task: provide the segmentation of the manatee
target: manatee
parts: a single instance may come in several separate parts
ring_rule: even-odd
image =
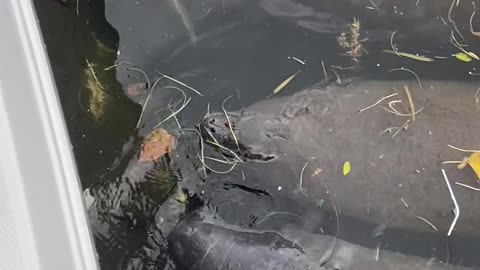
[[[216,175],[197,185],[185,181],[191,192],[201,194],[207,205],[178,224],[168,238],[174,258],[195,265],[194,269],[279,269],[470,269],[443,263],[439,256],[425,254],[419,255],[377,246],[380,257],[376,258],[374,240],[367,245],[359,238],[374,239],[387,231],[402,231],[408,241],[416,239],[429,245],[437,240],[445,239],[454,219],[454,206],[446,181],[450,184],[460,212],[452,234],[452,238],[478,240],[478,233],[480,196],[473,191],[454,184],[460,182],[474,186],[476,177],[471,169],[458,170],[455,165],[441,163],[448,160],[461,160],[468,154],[448,146],[475,149],[480,139],[479,111],[475,96],[478,84],[470,82],[430,81],[372,81],[354,80],[347,85],[315,86],[290,96],[275,97],[261,101],[237,112],[228,112],[228,120],[223,112],[209,114],[197,125],[205,140],[217,141],[225,157],[236,155],[244,159],[228,174]],[[342,220],[357,220],[362,226],[347,229],[349,222],[343,222],[343,230],[351,233],[341,239]],[[343,166],[348,160],[352,169],[344,173]],[[442,175],[442,169],[446,171],[447,179]]]

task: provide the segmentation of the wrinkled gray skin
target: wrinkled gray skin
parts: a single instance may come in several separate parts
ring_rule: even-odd
[[[382,250],[379,261],[375,261],[375,250],[337,239],[331,256],[329,256],[336,233],[332,228],[324,236],[318,229],[325,220],[313,205],[324,198],[328,201],[324,208],[337,212],[336,221],[341,224],[342,216],[352,217],[368,224],[376,224],[388,229],[399,229],[416,233],[433,233],[440,238],[445,236],[453,220],[453,204],[440,168],[445,168],[462,213],[452,234],[461,237],[477,237],[480,220],[477,210],[480,203],[480,196],[472,191],[453,184],[457,181],[475,185],[475,177],[471,169],[457,170],[454,165],[441,165],[444,160],[460,160],[467,154],[448,148],[447,144],[465,148],[477,148],[480,140],[480,126],[477,120],[480,113],[476,107],[474,95],[478,86],[471,83],[422,81],[423,89],[415,82],[361,81],[352,83],[350,87],[334,86],[324,89],[315,88],[303,91],[289,97],[272,98],[253,105],[242,112],[229,114],[241,149],[240,154],[248,158],[233,173],[239,183],[271,194],[273,205],[268,212],[259,213],[253,199],[239,200],[239,196],[231,196],[231,205],[244,205],[263,220],[272,218],[270,225],[254,226],[255,231],[245,230],[246,226],[237,222],[243,211],[217,211],[221,218],[212,219],[207,215],[185,220],[172,233],[169,239],[176,257],[193,256],[190,263],[197,264],[197,269],[243,269],[247,268],[272,269],[464,269],[459,267],[447,266],[429,259]],[[199,126],[206,137],[206,129],[210,130],[221,144],[238,149],[222,112],[209,115]],[[393,106],[400,112],[407,114],[410,108],[403,86],[408,84],[416,110],[424,109],[414,117],[393,115],[380,107],[389,108],[388,101],[403,100]],[[397,95],[365,111],[358,111],[396,91]],[[281,223],[277,220],[281,216],[298,217],[302,222]],[[341,173],[345,161],[350,161],[352,169],[346,177]],[[397,133],[397,129],[383,132],[386,128],[403,126],[409,118],[411,122]],[[416,216],[426,218],[438,228],[437,232]],[[303,173],[300,188],[300,176],[303,165],[307,164]],[[298,245],[298,248],[287,247],[288,243]],[[240,179],[239,171],[243,171],[244,180]],[[282,204],[283,197],[290,202]],[[310,201],[301,205],[298,201]],[[316,220],[308,225],[306,221]]]

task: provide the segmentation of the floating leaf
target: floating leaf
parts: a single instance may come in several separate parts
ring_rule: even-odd
[[[156,161],[162,156],[166,154],[171,152],[175,147],[175,138],[163,129],[156,129],[147,136],[144,140],[141,146],[140,156],[139,157],[139,161]]]
[[[472,153],[468,159],[468,163],[475,173],[477,177],[477,182],[479,178],[480,180],[480,153],[477,152],[473,153]]]
[[[402,52],[398,52],[390,50],[383,50],[383,52],[391,54],[394,54],[399,56],[408,58],[419,61],[426,62],[433,62],[434,60],[434,59],[424,56],[420,55],[416,55],[408,53]]]
[[[345,176],[349,174],[351,170],[351,165],[349,161],[346,161],[343,165],[343,175]]]
[[[275,94],[277,93],[285,87],[299,72],[299,71],[289,77],[285,80],[279,85],[274,89],[273,93]]]
[[[463,62],[467,62],[467,63],[472,61],[472,59],[468,54],[461,52],[456,54],[455,53],[455,58]]]

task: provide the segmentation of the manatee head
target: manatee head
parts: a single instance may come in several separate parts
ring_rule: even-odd
[[[229,149],[244,159],[262,161],[269,161],[276,158],[282,150],[281,144],[287,141],[291,133],[285,120],[280,117],[267,113],[251,112],[228,112],[228,120],[225,113],[211,113],[201,121],[197,126],[205,142],[218,147],[223,153],[228,155],[230,151],[225,151],[224,147]],[[217,144],[221,145],[219,148]]]

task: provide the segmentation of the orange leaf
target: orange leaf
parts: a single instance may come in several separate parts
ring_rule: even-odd
[[[139,157],[139,161],[156,161],[162,156],[169,153],[174,150],[175,146],[175,137],[169,134],[166,130],[162,129],[156,129],[149,134],[144,140],[141,146],[140,156]]]

